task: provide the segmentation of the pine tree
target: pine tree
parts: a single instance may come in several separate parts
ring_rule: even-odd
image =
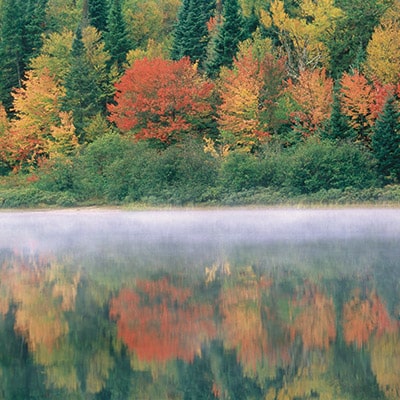
[[[108,5],[106,0],[88,0],[88,11],[89,23],[93,26],[100,32],[105,32],[107,28]]]
[[[209,39],[209,34],[207,24],[213,13],[215,6],[215,1],[211,0],[184,0],[178,15],[178,22],[175,29],[172,55],[173,59],[178,60],[187,55],[193,62],[198,61],[202,65],[206,57],[207,46]]]
[[[222,66],[231,67],[235,56],[237,52],[239,43],[244,38],[243,27],[244,24],[240,6],[237,0],[225,0],[222,13],[222,21],[218,26],[213,37],[210,41],[208,52],[208,58],[206,64],[206,69],[209,76],[216,76]]]
[[[73,121],[78,139],[81,144],[85,141],[85,127],[90,123],[90,119],[99,113],[103,111],[99,100],[101,97],[101,91],[97,83],[95,73],[87,59],[84,44],[82,40],[82,28],[78,27],[71,51],[71,68],[65,80],[65,87],[66,93],[63,99],[63,109],[66,111],[71,111],[73,116]]]
[[[374,129],[374,133],[372,137],[372,150],[377,162],[378,171],[382,178],[384,183],[396,182],[400,182],[400,114],[395,97],[391,96],[388,99],[382,112],[376,122]]]
[[[111,65],[116,64],[119,70],[121,71],[123,65],[126,60],[126,54],[131,48],[130,44],[128,39],[122,11],[121,2],[120,0],[114,0],[111,4],[107,20],[107,31],[105,34],[105,38],[106,50],[111,54]]]

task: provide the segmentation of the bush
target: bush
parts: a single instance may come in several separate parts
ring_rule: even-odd
[[[263,168],[262,161],[254,155],[240,151],[235,151],[228,154],[228,155],[223,161],[221,167],[219,179],[219,183],[222,192],[229,193],[233,193],[254,188],[263,184]]]
[[[77,157],[74,164],[74,174],[73,178],[74,184],[74,190],[81,200],[94,199],[104,199],[109,191],[107,187],[108,183],[107,176],[107,172],[112,164],[120,160],[128,159],[127,154],[131,149],[133,145],[131,142],[117,134],[106,134],[84,148],[81,153]]]
[[[377,184],[377,178],[374,161],[369,153],[353,144],[344,143],[340,144],[327,141],[319,141],[311,139],[296,147],[291,154],[287,164],[288,168],[286,176],[285,184],[293,194],[308,194],[317,192],[321,190],[340,189],[345,189],[349,187],[361,189],[373,186]]]

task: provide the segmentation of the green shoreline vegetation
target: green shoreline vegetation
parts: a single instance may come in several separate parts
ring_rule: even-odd
[[[32,0],[27,7],[25,0],[0,0],[0,208],[103,206],[145,207],[200,206],[352,205],[357,204],[395,206],[400,203],[400,2],[393,0],[314,0],[221,0],[77,0]]]

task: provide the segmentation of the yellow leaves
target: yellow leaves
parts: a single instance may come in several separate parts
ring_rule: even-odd
[[[288,64],[293,75],[296,77],[298,72],[308,68],[314,68],[319,65],[327,65],[328,59],[328,52],[324,43],[327,33],[332,32],[335,26],[336,20],[342,16],[342,11],[338,8],[334,6],[334,0],[302,0],[299,5],[299,16],[295,18],[290,17],[285,10],[283,0],[276,0],[271,3],[270,16],[263,12],[261,14],[261,21],[266,27],[275,26],[278,30],[278,34],[288,58]]]
[[[48,35],[44,40],[40,55],[30,61],[30,65],[37,75],[42,74],[46,69],[49,75],[58,83],[63,82],[70,68],[69,55],[72,47],[73,37],[73,32],[69,30],[65,30],[60,33],[55,32]]]
[[[400,35],[400,22],[389,20],[387,22],[381,25],[376,28],[367,47],[367,51],[366,70],[370,78],[377,78],[381,83],[385,84],[390,83],[394,84],[400,81],[400,72],[399,68],[400,62],[400,43],[399,39]]]
[[[376,376],[377,381],[380,388],[383,392],[388,400],[395,400],[400,398],[400,337],[398,331],[394,334],[385,334],[380,337],[374,338],[371,353],[371,366],[373,371]]]

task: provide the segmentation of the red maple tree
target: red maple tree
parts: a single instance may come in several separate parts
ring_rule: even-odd
[[[109,120],[115,123],[120,130],[124,132],[133,131],[137,140],[154,138],[166,143],[177,140],[180,133],[191,130],[194,126],[194,119],[209,118],[212,110],[210,99],[213,93],[214,85],[200,76],[195,65],[191,64],[189,58],[184,58],[178,61],[166,60],[158,58],[150,59],[145,58],[140,60],[136,60],[133,64],[125,73],[116,87],[117,91],[114,100],[114,104],[109,104],[108,109],[110,113]]]

